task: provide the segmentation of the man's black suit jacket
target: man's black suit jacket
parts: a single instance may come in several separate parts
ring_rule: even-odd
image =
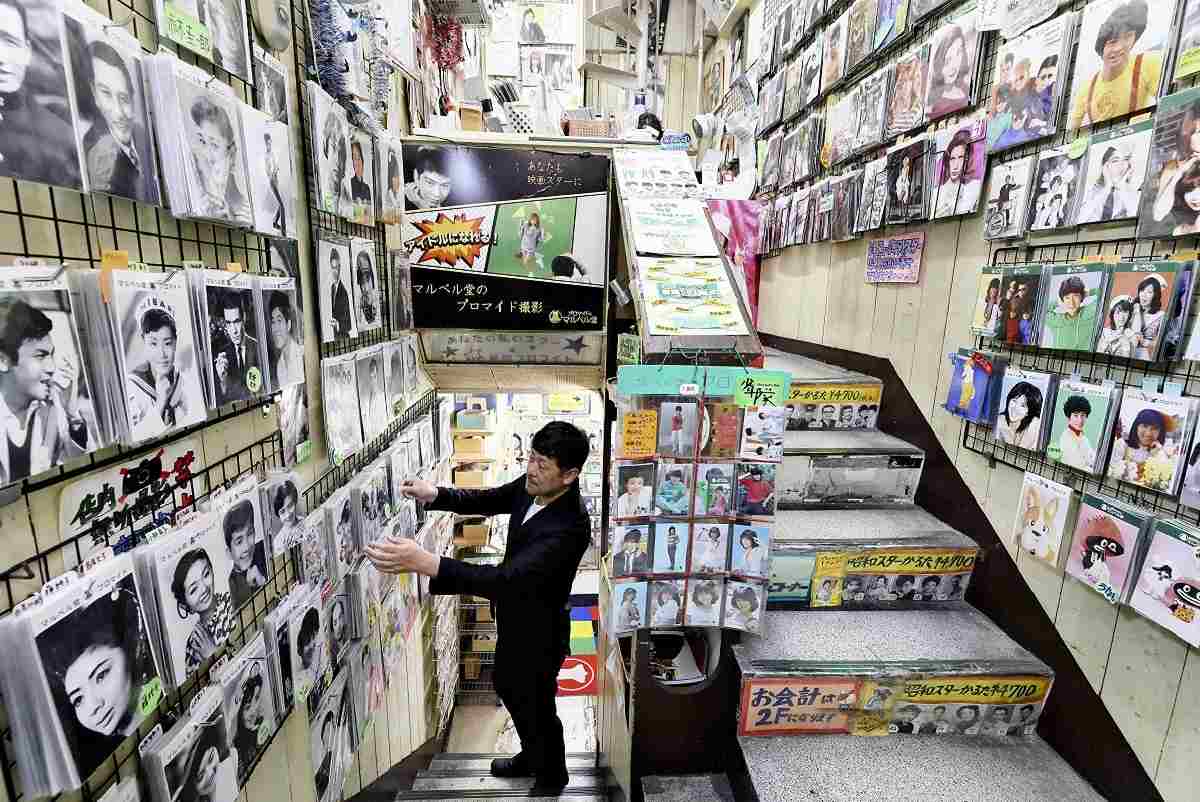
[[[557,671],[569,647],[569,596],[577,568],[590,541],[590,522],[575,482],[568,491],[523,523],[533,499],[526,491],[524,475],[509,484],[485,490],[439,489],[437,498],[427,508],[471,515],[511,514],[506,552],[499,566],[475,565],[444,557],[429,589],[435,594],[470,594],[492,601],[498,630],[496,673],[518,670]]]

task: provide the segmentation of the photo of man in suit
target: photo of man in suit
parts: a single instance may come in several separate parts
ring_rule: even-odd
[[[214,384],[217,405],[222,406],[233,401],[245,400],[262,391],[258,341],[248,332],[247,327],[253,327],[253,321],[247,319],[252,304],[246,302],[249,290],[225,289],[217,293],[217,319],[213,321],[212,344]]]
[[[589,454],[588,437],[570,422],[552,421],[534,435],[524,475],[502,487],[479,490],[442,489],[422,480],[405,481],[402,495],[424,502],[427,509],[477,515],[511,514],[510,530],[505,555],[499,566],[474,565],[428,552],[412,539],[386,540],[366,546],[365,553],[378,569],[387,573],[416,573],[431,577],[431,594],[464,594],[480,596],[491,600],[498,633],[493,678],[494,688],[512,717],[523,748],[517,756],[492,760],[491,773],[499,777],[535,777],[530,796],[559,794],[568,782],[562,724],[556,711],[557,674],[568,651],[570,633],[569,600],[572,582],[590,539],[590,526],[577,481]]]
[[[351,316],[351,305],[349,292],[341,278],[341,254],[335,249],[329,254],[329,262],[332,279],[332,315],[334,326],[334,334],[337,339],[351,336],[352,331]]]

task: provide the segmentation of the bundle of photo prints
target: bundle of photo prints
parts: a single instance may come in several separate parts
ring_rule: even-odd
[[[626,633],[641,627],[726,627],[758,634],[765,609],[765,584],[770,575],[771,524],[776,506],[775,484],[790,409],[767,406],[741,408],[726,397],[694,397],[634,396],[634,407],[621,413],[618,455],[612,472],[614,502],[607,567],[613,583],[611,619],[616,632]]]

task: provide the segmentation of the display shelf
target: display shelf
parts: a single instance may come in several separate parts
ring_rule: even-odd
[[[594,62],[584,62],[578,69],[582,79],[586,81],[590,79],[600,83],[607,84],[629,91],[636,91],[639,87],[638,77],[637,73],[608,66]]]
[[[717,26],[717,33],[719,38],[728,38],[731,34],[743,15],[749,12],[753,4],[751,0],[735,0],[732,6],[719,22]]]
[[[625,40],[631,46],[635,48],[640,44],[642,37],[642,32],[637,23],[630,14],[625,11],[623,5],[617,5],[600,10],[587,18],[587,22],[597,27],[613,32]]]

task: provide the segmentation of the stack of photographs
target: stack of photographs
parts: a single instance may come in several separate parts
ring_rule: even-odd
[[[1105,316],[1104,309],[1110,272],[1107,264],[1099,263],[1056,265],[1051,268],[1043,294],[1040,345],[1045,348],[1091,352],[1095,346],[1099,330]]]
[[[273,736],[279,724],[275,704],[276,695],[270,684],[271,677],[267,662],[267,646],[263,633],[259,632],[247,641],[240,651],[213,675],[213,684],[220,687],[223,696],[228,744],[236,759],[238,785],[245,785],[258,756]]]
[[[1086,174],[1075,219],[1076,224],[1100,223],[1137,218],[1145,184],[1154,120],[1146,120],[1139,123],[1111,128],[1092,135],[1087,155]]]
[[[1147,173],[1140,199],[1137,234],[1139,238],[1163,238],[1193,235],[1200,231],[1200,160],[1200,141],[1193,142],[1192,133],[1200,116],[1200,86],[1176,92],[1161,99],[1155,116]]]
[[[219,523],[227,552],[232,564],[228,579],[230,595],[234,610],[240,609],[257,591],[265,586],[269,577],[269,562],[267,558],[267,544],[263,526],[264,520],[261,510],[261,489],[253,474],[247,474],[226,492],[209,503],[208,510]]]
[[[821,83],[823,91],[827,92],[840,82],[845,74],[845,53],[847,37],[847,25],[849,10],[847,9],[841,16],[828,24],[824,30],[823,61]]]
[[[364,238],[352,237],[349,241],[349,251],[353,272],[353,301],[356,320],[353,326],[359,335],[382,328],[383,313],[381,301],[382,296],[378,262],[373,241]]]
[[[985,123],[981,118],[973,117],[951,127],[935,131],[932,157],[933,169],[931,177],[931,220],[975,213],[979,204],[987,161],[985,142]]]
[[[1172,496],[1178,494],[1184,475],[1188,447],[1195,429],[1198,399],[1155,393],[1133,388],[1124,391],[1114,429],[1107,471],[1109,477]]]
[[[1059,377],[1055,374],[1021,369],[1009,366],[1004,374],[1001,385],[999,409],[994,428],[994,436],[998,442],[1018,448],[1039,452],[1045,448],[1050,432],[1049,420],[1045,412],[1054,409],[1056,391]]]
[[[384,683],[382,657],[377,639],[370,638],[358,641],[349,657],[349,684],[351,688],[351,707],[354,723],[352,731],[356,748],[361,745],[367,728],[384,703]]]
[[[1094,384],[1071,378],[1060,381],[1053,412],[1049,440],[1046,446],[1047,458],[1092,475],[1100,475],[1108,455],[1108,449],[1121,400],[1121,389],[1111,384]]]
[[[1142,615],[1170,631],[1193,647],[1200,646],[1200,578],[1200,529],[1179,519],[1155,520],[1135,589],[1129,597],[1129,604]]]
[[[879,0],[854,0],[847,13],[846,70],[848,75],[873,52]]]
[[[312,155],[315,172],[317,203],[320,210],[351,220],[354,214],[354,203],[350,187],[351,136],[347,115],[340,105],[315,82],[310,81],[305,84],[307,107],[310,111],[311,130],[308,135],[314,151]]]
[[[0,445],[0,485],[10,484],[62,465],[68,459],[96,451],[108,444],[115,410],[110,407],[111,371],[97,370],[97,366],[114,364],[108,354],[98,355],[90,341],[93,333],[85,302],[73,305],[67,276],[61,267],[13,267],[5,268],[0,283],[0,329],[8,333],[9,346],[5,350],[7,369],[0,374],[0,387],[6,412],[34,432],[45,432],[45,437],[34,437],[25,449],[9,434]]]
[[[376,218],[375,211],[375,178],[373,174],[375,165],[375,150],[374,141],[368,132],[353,127],[350,131],[350,166],[349,185],[352,205],[349,219],[356,224],[367,226],[374,226]]]
[[[1007,363],[1005,359],[990,353],[962,349],[948,355],[951,367],[951,375],[944,408],[951,413],[975,423],[989,425],[994,421],[997,410],[1001,385]]]
[[[297,236],[297,223],[294,206],[297,188],[292,168],[292,151],[288,124],[280,121],[263,112],[241,103],[239,107],[242,137],[247,149],[248,186],[253,204],[252,230],[267,236],[285,238]]]
[[[87,270],[70,272],[72,294],[84,303],[73,311],[86,315],[87,327],[80,326],[83,355],[90,365],[117,365],[117,371],[95,370],[92,377],[99,383],[94,389],[96,399],[106,399],[113,438],[129,445],[157,438],[206,420],[207,412],[201,374],[202,349],[197,344],[187,274],[180,269],[164,275],[116,269],[111,274],[111,288],[106,299],[102,293],[100,271]],[[102,419],[105,407],[96,408]]]
[[[319,507],[306,516],[301,526],[301,536],[296,546],[298,550],[299,580],[305,584],[317,589],[323,589],[331,584],[330,577],[332,555],[329,551],[328,521],[323,507]]]
[[[986,205],[984,210],[983,235],[985,240],[1014,239],[1024,234],[1025,212],[1029,196],[1033,170],[1036,157],[1031,155],[999,164],[993,163],[989,179]]]
[[[827,103],[829,108],[826,121],[826,143],[829,148],[829,164],[837,165],[854,155],[854,144],[857,132],[859,86],[855,85]]]
[[[25,795],[40,797],[78,789],[156,708],[163,692],[152,651],[153,629],[140,596],[133,558],[124,554],[106,559],[71,581],[69,576],[51,584],[0,621],[0,687],[4,694],[10,726],[23,735],[12,740],[18,779]],[[92,677],[103,670],[124,693],[109,695],[91,691]]]
[[[213,802],[235,802],[239,795],[237,753],[230,745],[231,741],[220,686],[210,686],[202,691],[181,719],[165,733],[157,733],[141,745],[141,760],[153,802],[172,802],[185,799],[207,799]]]
[[[391,417],[387,410],[384,379],[384,350],[382,345],[377,345],[355,351],[355,369],[358,394],[358,412],[361,422],[364,442],[369,443],[381,435],[386,429]]]
[[[1190,263],[1163,261],[1162,262],[1122,263],[1110,267],[1110,283],[1106,302],[1107,307],[1096,349],[1098,353],[1150,361],[1158,360],[1162,352],[1170,322],[1176,317],[1175,310],[1183,301],[1190,300],[1190,292],[1180,297],[1178,284],[1191,272]],[[1183,308],[1180,313],[1186,319],[1187,308]]]
[[[1066,76],[1060,74],[1068,63],[1074,38],[1075,13],[1068,12],[1003,43],[997,51],[987,106],[987,140],[989,152],[997,152],[1056,133]]]
[[[263,515],[263,524],[269,552],[272,557],[283,556],[298,546],[306,537],[304,519],[306,512],[303,494],[299,491],[302,484],[299,474],[284,470],[270,470],[260,486],[260,503]]]
[[[397,224],[401,222],[405,204],[405,192],[403,184],[402,143],[396,138],[383,133],[376,142],[376,155],[375,174],[379,180],[379,221],[386,224]]]
[[[358,337],[357,316],[354,312],[350,287],[354,283],[349,239],[323,230],[318,230],[316,239],[317,289],[320,302],[320,323],[322,342]]]
[[[265,113],[272,119],[285,124],[289,123],[290,97],[288,86],[288,71],[273,53],[254,42],[252,60],[253,77],[256,90],[256,108]],[[284,44],[279,51],[287,48]]]
[[[331,458],[336,464],[362,449],[364,443],[356,376],[356,356],[352,354],[322,359],[322,387],[324,418]]]
[[[853,147],[854,152],[861,152],[882,143],[885,122],[886,102],[892,76],[892,70],[889,65],[869,75],[860,82],[857,96],[856,132]]]
[[[324,614],[321,589],[306,587],[297,589],[297,596],[287,619],[287,647],[292,680],[292,704],[299,706],[312,700],[308,709],[319,699],[321,690],[326,686],[331,668],[327,623]]]
[[[799,57],[802,63],[802,81],[801,86],[803,88],[802,107],[810,107],[825,88],[822,83],[824,58],[824,30],[817,32],[808,46]],[[815,6],[819,0],[814,0]]]
[[[898,36],[906,32],[909,13],[909,0],[879,0],[873,45],[875,51],[888,45]]]
[[[301,584],[294,587],[264,616],[261,627],[266,647],[266,664],[271,680],[270,686],[274,695],[274,706],[281,720],[292,711],[294,702],[293,691],[291,653],[288,622],[293,611],[310,589],[307,585]]]
[[[327,552],[330,556],[330,580],[333,585],[339,585],[354,569],[362,555],[362,545],[355,524],[355,509],[350,487],[343,487],[336,490],[322,506],[326,516],[326,534],[328,541]]]
[[[894,65],[892,85],[885,116],[884,139],[889,140],[923,125],[927,119],[925,107],[925,87],[930,45],[924,42],[898,58]]]
[[[352,643],[352,618],[351,599],[348,589],[353,571],[344,574],[344,580],[333,588],[323,601],[323,618],[327,623],[330,663],[335,673],[339,671]]]
[[[1073,539],[1066,565],[1066,572],[1103,595],[1112,605],[1128,601],[1137,577],[1134,568],[1138,563],[1153,524],[1154,516],[1146,511],[1106,496],[1084,493],[1081,498],[1075,523]]]
[[[803,61],[799,56],[788,62],[786,72],[784,101],[782,113],[782,120],[786,122],[790,121],[800,113],[806,93],[807,88],[804,83],[805,78]]]
[[[153,116],[163,174],[163,184],[173,216],[203,219],[237,227],[252,227],[255,219],[250,198],[248,154],[240,120],[242,103],[236,99],[230,86],[213,80],[210,75],[197,67],[183,63],[171,53],[160,53],[144,59],[155,111]]]
[[[1074,225],[1085,169],[1083,154],[1073,150],[1069,144],[1040,151],[1034,174],[1031,196],[1028,205],[1026,230],[1031,232],[1057,229]]]
[[[985,337],[1000,337],[1002,315],[1000,292],[1003,268],[998,266],[984,266],[981,270],[977,283],[976,300],[971,329],[974,334]]]
[[[197,330],[203,334],[199,340],[200,354],[205,370],[206,403],[216,409],[236,401],[247,401],[267,393],[268,384],[264,368],[267,364],[267,350],[262,331],[263,321],[257,277],[244,273],[191,267],[187,272],[193,298],[192,307],[196,312]]]
[[[889,193],[885,217],[888,224],[899,224],[922,221],[928,218],[928,185],[927,176],[929,140],[924,134],[908,142],[895,145],[888,151],[886,171]]]
[[[855,239],[855,224],[857,220],[857,212],[862,183],[863,171],[856,170],[831,180],[830,185],[834,200],[831,228],[831,239],[836,242]]]
[[[883,224],[889,193],[887,170],[887,156],[867,162],[862,174],[857,212],[855,218],[854,233],[859,234],[881,228]]]
[[[1051,267],[1038,264],[1028,264],[1007,267],[1003,270],[1001,282],[999,308],[1000,321],[997,337],[1008,344],[1036,345],[1040,336],[1040,318],[1043,312],[1042,295],[1043,284],[1048,283]]]
[[[321,701],[310,717],[310,744],[317,802],[332,802],[340,797],[346,774],[353,757],[353,724],[348,671],[343,670],[337,674]]]
[[[257,308],[262,316],[258,328],[266,345],[266,360],[264,364],[264,381],[268,391],[273,393],[305,383],[304,334],[304,321],[301,305],[301,294],[294,278],[271,275],[259,277],[257,281]]]
[[[758,187],[760,192],[769,192],[774,190],[779,182],[779,171],[783,136],[782,131],[775,131],[768,140],[766,154],[763,164]]]
[[[1057,567],[1061,556],[1068,520],[1075,520],[1070,514],[1073,492],[1070,487],[1026,471],[1024,476],[1019,505],[1013,527],[1013,543],[1024,553]]]

